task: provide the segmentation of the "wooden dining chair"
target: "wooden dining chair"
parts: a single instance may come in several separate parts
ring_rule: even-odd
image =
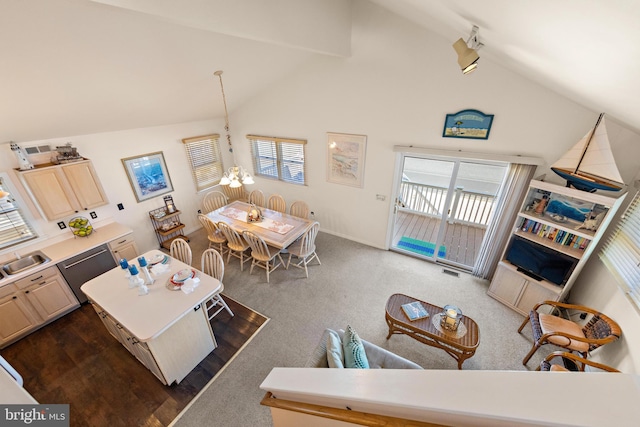
[[[201,260],[201,271],[206,274],[220,281],[221,287],[218,293],[217,293],[209,300],[205,304],[209,320],[210,320],[218,314],[225,308],[231,316],[235,316],[221,295],[224,289],[223,281],[224,273],[224,264],[222,255],[214,249],[207,249],[202,253]]]
[[[227,247],[228,251],[227,258],[227,264],[229,261],[231,256],[237,257],[240,261],[241,272],[243,269],[244,263],[251,260],[252,256],[245,253],[250,249],[250,247],[246,240],[236,231],[224,222],[221,221],[217,223],[218,229],[222,231],[227,240]]]
[[[227,241],[226,237],[223,232],[219,230],[217,224],[213,221],[203,214],[199,214],[198,218],[201,223],[206,231],[209,244],[208,248],[215,247],[220,254],[224,256],[226,252],[225,244]]]
[[[175,238],[172,242],[170,246],[170,256],[186,264],[191,265],[192,259],[192,252],[190,247],[188,243],[184,239],[180,238]]]
[[[230,202],[238,200],[244,202],[248,202],[249,195],[243,186],[234,188],[229,185],[223,185],[222,188],[229,201]]]
[[[281,196],[277,194],[273,194],[275,195],[271,195],[268,199],[267,206],[268,209],[276,211],[283,213],[286,213],[286,204],[285,199]]]
[[[310,210],[306,202],[302,201],[296,201],[291,204],[289,214],[300,218],[309,219]]]
[[[205,214],[209,213],[222,207],[228,204],[229,199],[225,194],[219,191],[211,191],[204,196],[202,204],[203,204],[202,211]]]
[[[266,207],[265,198],[264,194],[261,190],[257,189],[252,191],[249,195],[249,203],[253,204],[260,207]]]
[[[321,263],[318,256],[316,250],[315,240],[319,230],[319,222],[315,222],[304,235],[289,246],[287,248],[289,255],[286,267],[287,269],[291,263],[292,256],[296,256],[298,259],[298,263],[292,266],[299,268],[304,268],[307,279],[308,277],[308,270],[307,265],[315,258],[320,266]]]
[[[267,283],[269,281],[270,273],[272,272],[280,266],[284,266],[284,262],[280,254],[280,249],[266,244],[266,242],[260,237],[248,230],[243,231],[243,236],[251,248],[251,255],[253,259],[251,266],[250,273],[251,274],[255,265],[266,270]],[[276,260],[277,257],[280,261]]]

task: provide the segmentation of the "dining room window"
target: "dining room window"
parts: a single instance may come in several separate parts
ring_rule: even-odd
[[[19,201],[17,198],[17,193],[8,186],[8,179],[4,176],[0,175],[0,250],[38,237],[34,229],[20,208]]]
[[[255,175],[301,185],[306,185],[306,174],[305,151],[306,140],[252,135],[247,135],[247,139],[250,141]]]
[[[186,138],[182,140],[184,144],[197,191],[202,191],[210,188],[218,184],[223,175],[223,169],[222,158],[219,143],[219,134],[211,134],[209,135]]]

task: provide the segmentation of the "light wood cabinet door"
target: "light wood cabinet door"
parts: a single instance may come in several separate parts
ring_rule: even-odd
[[[75,163],[67,164],[61,167],[61,169],[73,190],[75,196],[78,201],[80,210],[85,210],[104,205],[108,203],[104,190],[90,161],[82,161]]]
[[[35,328],[41,322],[35,316],[28,304],[23,298],[19,291],[13,294],[0,299],[0,347]]]
[[[487,293],[495,298],[508,305],[515,305],[519,297],[526,282],[527,281],[514,271],[500,263],[497,268]]]
[[[55,168],[44,168],[25,172],[21,175],[44,214],[50,220],[54,220],[70,216],[78,212],[79,208],[78,201],[65,177]]]
[[[47,321],[56,317],[74,307],[79,306],[79,302],[62,277],[58,273],[52,277],[42,280],[42,282],[35,284],[25,290],[24,293],[28,300],[43,320]]]
[[[139,252],[133,236],[133,234],[128,234],[120,238],[112,241],[108,244],[113,256],[117,264],[120,259],[135,260],[137,257]]]
[[[90,160],[83,160],[75,163],[43,167],[21,172],[22,177],[36,202],[40,207],[44,215],[50,220],[54,220],[70,216],[83,211],[107,204],[108,200]]]

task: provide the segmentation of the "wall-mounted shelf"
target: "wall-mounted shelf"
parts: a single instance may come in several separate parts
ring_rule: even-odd
[[[183,230],[186,226],[180,222],[180,211],[168,213],[164,207],[149,211],[149,215],[161,249],[169,250],[172,242],[177,238],[182,238],[188,242],[190,240],[184,235]]]

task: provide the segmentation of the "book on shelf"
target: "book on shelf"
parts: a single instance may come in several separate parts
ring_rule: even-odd
[[[418,300],[413,302],[404,304],[401,307],[405,313],[408,318],[412,321],[422,319],[430,316],[429,314]]]

